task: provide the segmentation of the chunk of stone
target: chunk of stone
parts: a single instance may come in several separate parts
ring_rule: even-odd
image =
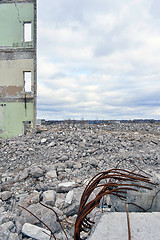
[[[15,224],[16,228],[16,232],[19,234],[21,232],[22,228],[22,224],[18,221],[16,221]]]
[[[10,191],[5,191],[0,194],[0,198],[4,201],[9,200],[7,199],[11,198],[12,194]]]
[[[5,213],[5,208],[3,207],[4,206],[0,207],[0,216],[4,211]]]
[[[35,191],[33,193],[27,194],[21,194],[19,197],[19,205],[26,207],[30,205],[31,204],[40,202],[39,201],[39,192]]]
[[[5,229],[12,230],[14,227],[14,223],[11,221],[4,223],[0,226]]]
[[[147,210],[149,212],[159,212],[160,210],[160,188],[158,188],[154,190],[146,190],[142,192],[132,192],[128,191],[127,194],[127,201],[129,204],[129,211],[132,212],[143,212],[143,209]],[[125,212],[126,211],[126,207],[124,203],[117,197],[113,195],[110,196],[112,206],[111,209],[111,211],[121,212]],[[141,207],[138,207],[139,206]]]
[[[31,224],[29,223],[25,223],[22,228],[22,232],[23,234],[28,236],[37,240],[50,240],[50,235],[51,235],[50,231],[47,230]]]
[[[10,233],[10,231],[6,228],[4,226],[0,225],[0,239],[4,240],[8,240]]]
[[[29,195],[27,194],[20,194],[22,195],[18,196],[19,200],[18,204],[25,207],[28,206],[29,206],[29,202],[28,199]]]
[[[152,174],[153,178],[152,181],[157,184],[160,185],[160,173],[154,172]]]
[[[19,238],[18,234],[16,233],[10,233],[8,240],[18,240]]]
[[[35,167],[31,169],[31,175],[34,177],[38,177],[36,178],[41,177],[42,177],[44,173],[42,169],[39,167]]]
[[[41,141],[41,143],[44,143],[48,140],[46,138],[42,138]]]
[[[28,199],[30,204],[37,203],[39,202],[39,192],[35,191],[29,195]]]
[[[66,155],[64,155],[60,157],[59,160],[59,161],[63,162],[68,160],[68,156]]]
[[[50,228],[54,233],[59,231],[60,230],[60,226],[58,222],[57,223],[55,213],[43,206],[38,203],[39,204],[33,204],[26,208],[31,212],[35,214],[34,215],[38,216],[46,225],[50,227]],[[18,220],[22,225],[26,223],[37,224],[40,226],[38,227],[43,227],[43,224],[38,221],[40,220],[37,219],[29,213],[27,211],[23,210]]]
[[[51,178],[57,178],[57,174],[55,170],[52,170],[46,173],[46,177]]]
[[[65,203],[67,204],[71,204],[73,200],[74,192],[73,190],[72,190],[68,192],[65,199]]]
[[[62,197],[57,197],[56,195],[56,200],[55,205],[56,207],[61,208],[64,204],[65,203],[64,199],[60,198]]]
[[[5,223],[4,222],[1,226],[0,224],[0,240],[2,239],[3,240],[8,240],[10,234],[10,230],[14,227],[14,225],[12,221],[9,222]]]
[[[28,177],[29,173],[28,169],[24,169],[19,175],[19,179],[24,179]]]
[[[62,216],[63,216],[63,211],[62,211],[56,207],[51,208],[57,213],[59,217]]]
[[[97,159],[93,158],[91,158],[89,162],[92,166],[96,168],[97,166],[98,168],[98,163]]]
[[[74,168],[77,169],[81,169],[82,167],[82,165],[79,161],[78,163],[74,164]]]
[[[67,217],[72,216],[78,213],[79,207],[79,203],[77,202],[75,203],[74,203],[70,205],[69,204],[69,208],[68,206],[64,211],[65,212]]]
[[[62,193],[68,192],[77,186],[77,183],[76,185],[75,181],[71,182],[59,183],[58,185],[57,192]]]
[[[52,147],[56,146],[56,143],[54,142],[50,142],[52,143],[49,143],[47,147]]]
[[[8,221],[8,216],[7,212],[4,212],[0,214],[0,224],[3,224],[7,219]]]
[[[53,206],[55,205],[56,197],[56,192],[52,190],[47,190],[49,191],[45,191],[43,194],[43,202],[48,205]]]
[[[63,232],[61,232],[55,235],[56,239],[66,240],[66,237]],[[67,236],[69,240],[74,240],[73,237],[68,234],[68,233],[67,231]]]

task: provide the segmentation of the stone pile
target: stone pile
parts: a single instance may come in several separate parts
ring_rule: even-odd
[[[50,232],[44,233],[45,226],[28,212],[21,207],[25,207],[43,221],[54,232],[57,239],[66,239],[57,220],[54,212],[39,204],[39,199],[43,200],[42,203],[54,209],[63,225],[67,233],[69,239],[72,240],[74,235],[74,224],[77,214],[82,193],[89,179],[98,172],[110,169],[120,163],[123,168],[129,169],[132,162],[140,168],[153,175],[156,179],[160,179],[160,125],[145,123],[140,124],[128,123],[122,124],[116,123],[99,125],[87,124],[68,124],[52,125],[48,130],[15,138],[0,141],[0,239],[7,240],[37,239],[42,240],[48,240]],[[110,202],[108,206],[114,209],[120,204],[115,205]]]

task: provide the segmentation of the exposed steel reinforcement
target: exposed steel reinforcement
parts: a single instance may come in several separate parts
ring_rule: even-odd
[[[77,217],[74,228],[74,240],[82,240],[81,233],[84,232],[89,233],[94,224],[94,220],[90,219],[89,214],[94,209],[100,206],[101,201],[105,195],[112,195],[116,196],[120,199],[126,204],[126,208],[128,225],[128,239],[131,240],[131,236],[129,220],[129,215],[128,204],[132,204],[132,203],[127,203],[127,191],[138,191],[142,189],[152,190],[155,185],[157,185],[150,180],[151,176],[140,169],[133,164],[135,168],[132,172],[128,170],[120,168],[113,168],[106,171],[100,172],[95,175],[89,182],[86,186],[81,197],[79,209]],[[61,221],[57,213],[53,209],[42,202],[44,200],[41,193],[39,202],[42,206],[47,208],[54,212],[56,216],[57,222],[59,223],[62,230],[65,236],[66,240],[68,240],[64,225]],[[34,214],[24,207],[19,205],[22,208],[29,212],[33,216],[39,220],[51,233],[51,238],[57,240],[56,236],[46,224]],[[141,206],[134,204],[144,211],[148,211]],[[152,205],[154,200],[153,198],[151,205]]]
[[[144,188],[150,190],[152,190],[152,186],[154,185],[146,175],[132,172],[127,170],[114,168],[107,171],[101,172],[95,175],[90,181],[87,185],[83,193],[81,198],[79,210],[75,225],[74,240],[81,240],[81,232],[87,232],[91,229],[94,222],[89,219],[88,215],[93,209],[99,205],[102,198],[104,196],[108,194],[117,196],[117,197],[126,202],[126,195],[127,191],[138,191],[138,188]],[[96,195],[93,199],[89,199],[94,190],[95,190],[98,189],[98,193],[96,193]]]

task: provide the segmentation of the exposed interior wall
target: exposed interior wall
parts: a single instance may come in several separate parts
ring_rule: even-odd
[[[27,22],[31,22],[32,30],[32,40],[34,36],[34,5],[30,3],[27,3],[27,1],[23,3],[16,3],[16,0],[14,3],[4,4],[0,3],[0,18],[4,20],[0,22],[0,31],[1,35],[0,40],[0,46],[3,47],[29,47],[33,46],[34,41],[26,42],[25,44],[24,39],[24,23]]]
[[[0,61],[0,81],[0,85],[3,86],[23,86],[24,83],[23,78],[23,72],[26,71],[31,71],[32,73],[32,85],[34,85],[34,60],[32,59],[22,59],[20,60],[4,60]]]
[[[37,78],[36,45],[36,28],[37,22],[36,17],[37,13],[36,6],[36,0],[1,0],[0,3],[0,138],[8,138],[17,136],[24,133],[29,129],[34,127],[36,122],[36,105],[37,83]],[[30,78],[28,83],[27,75],[32,77]],[[26,37],[25,34],[25,28],[26,30]]]
[[[1,103],[0,106],[0,127],[1,131],[0,133],[0,137],[5,138],[10,138],[24,133],[24,124],[26,121],[30,121],[33,128],[33,122],[34,112],[33,103],[29,102],[26,103],[26,104],[22,102],[11,102],[9,103]]]

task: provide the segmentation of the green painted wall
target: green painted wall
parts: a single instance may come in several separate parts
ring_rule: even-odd
[[[24,97],[23,88],[24,83],[23,72],[26,71],[32,71],[32,89],[34,92],[35,83],[36,79],[34,79],[35,68],[34,61],[34,56],[32,56],[30,49],[29,49],[29,54],[27,53],[25,48],[32,48],[36,46],[36,31],[34,28],[36,21],[34,18],[34,2],[27,2],[23,1],[21,2],[13,1],[9,3],[0,3],[0,47],[2,54],[2,59],[0,55],[0,94],[0,98],[0,138],[9,138],[17,136],[24,133],[24,122],[31,121],[33,127],[34,118],[35,110],[35,101],[33,93],[31,95],[30,93],[26,94],[27,97],[31,102],[26,103],[21,101]],[[24,23],[31,22],[32,40],[28,42],[24,42]],[[12,50],[9,54],[6,51],[6,47]],[[21,51],[17,51],[17,48],[21,48]],[[34,50],[36,55],[36,49],[32,49]],[[35,40],[35,46],[34,45],[34,38]],[[17,55],[19,57],[15,59]],[[2,53],[3,48],[5,49]],[[20,55],[22,52],[22,56]]]
[[[23,26],[24,22],[31,22],[32,24],[32,40],[34,36],[34,4],[32,3],[10,3],[8,4],[0,4],[0,20],[1,18],[0,25],[0,46],[5,47],[33,47],[33,41],[31,42],[23,42]]]
[[[1,103],[0,106],[0,115],[1,119],[0,124],[0,138],[9,138],[17,136],[23,133],[23,122],[26,121],[32,121],[33,123],[34,114],[34,110],[33,103],[26,103],[26,110],[25,107],[25,103],[17,102],[11,103]],[[1,131],[3,128],[3,132]]]

